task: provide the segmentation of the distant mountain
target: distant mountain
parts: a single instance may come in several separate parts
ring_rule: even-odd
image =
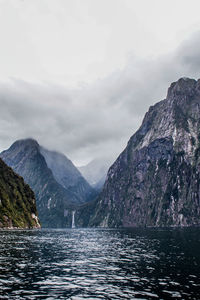
[[[74,169],[71,162],[66,159],[61,155],[54,152],[52,153],[40,147],[36,141],[32,139],[18,140],[7,150],[3,151],[0,156],[7,164],[13,168],[16,173],[20,174],[31,187],[35,193],[38,212],[43,227],[65,227],[69,225],[71,216],[70,211],[75,206],[79,205],[87,200],[87,194],[88,196],[88,201],[92,195],[93,190],[78,173]],[[64,162],[63,169],[59,171],[59,168],[62,167],[61,160]],[[74,170],[71,177],[70,169]],[[59,161],[59,165],[56,167],[56,161]],[[53,158],[57,159],[54,163],[52,162]],[[82,195],[80,192],[81,188],[83,191]],[[69,168],[67,168],[67,164],[69,164]],[[69,181],[67,183],[67,176]],[[62,186],[59,182],[63,184]]]
[[[0,228],[39,228],[40,226],[37,215],[36,205],[35,201],[35,197],[33,192],[27,184],[25,184],[23,178],[19,176],[9,167],[0,159]]]
[[[91,226],[115,227],[140,226],[177,226],[200,225],[200,80],[181,78],[176,82],[172,83],[168,91],[167,98],[151,107],[145,116],[140,128],[130,139],[127,146],[109,170],[104,187],[97,201],[93,205],[91,218],[89,224]]]
[[[92,160],[91,162],[84,166],[82,166],[78,168],[81,173],[88,182],[97,190],[101,190],[101,189],[103,186],[106,178],[107,172],[112,163],[113,163],[114,159],[113,160],[109,157],[103,157]]]
[[[40,153],[42,154],[46,161],[47,165],[51,170],[56,181],[64,187],[67,191],[71,192],[71,196],[72,194],[74,196],[71,198],[71,202],[84,203],[90,200],[94,195],[94,191],[89,184],[84,178],[79,171],[68,158],[64,155],[60,153],[54,151],[50,151],[42,147],[40,147]]]
[[[106,175],[105,173],[101,178],[94,186],[94,188],[95,190],[100,192],[102,189],[106,180],[107,173],[106,171]]]

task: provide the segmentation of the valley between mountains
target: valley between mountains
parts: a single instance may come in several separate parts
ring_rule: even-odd
[[[176,82],[172,83],[168,90],[167,98],[150,107],[145,115],[141,126],[128,142],[127,146],[124,150],[110,167],[102,162],[90,164],[87,168],[83,167],[78,170],[66,156],[60,153],[46,149],[33,139],[18,140],[0,154],[1,159],[0,190],[0,228],[26,228],[40,227],[37,214],[41,223],[42,227],[55,228],[71,227],[73,213],[77,227],[148,227],[183,226],[200,225],[200,80],[181,78]]]

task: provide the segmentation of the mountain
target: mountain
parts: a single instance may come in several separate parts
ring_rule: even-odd
[[[107,173],[108,170],[114,160],[109,157],[105,157],[107,156],[103,157],[100,157],[93,160],[86,165],[78,168],[81,173],[84,177],[90,184],[92,186],[97,190],[101,190],[105,182]]]
[[[19,176],[9,167],[0,159],[0,228],[41,228],[38,220],[35,199],[34,193],[26,183],[25,185],[23,178]]]
[[[81,178],[77,176],[74,180],[74,185],[72,185],[72,180],[69,172],[65,177],[63,173],[58,171],[59,167],[56,168],[52,171],[56,164],[51,163],[51,158],[56,156],[58,161],[59,155],[52,154],[44,149],[42,149],[36,141],[32,139],[18,140],[7,150],[3,151],[0,156],[9,166],[13,168],[16,173],[20,174],[31,187],[35,193],[36,197],[36,201],[39,217],[43,227],[65,227],[70,224],[71,220],[70,221],[71,216],[70,211],[73,207],[78,205],[85,201],[86,201],[86,194],[90,195],[89,191],[83,193],[83,199],[79,191],[77,193],[76,188],[80,191],[80,185],[83,186],[84,178],[81,182]],[[59,176],[59,182],[62,178],[66,178],[65,185],[67,186],[67,176],[69,176],[69,181],[68,188],[65,188],[56,180],[53,173],[57,174],[57,179]],[[92,190],[85,182],[85,187]],[[49,163],[51,168],[47,167]],[[65,170],[66,168],[66,161],[65,163]],[[47,158],[46,162],[45,156]]]
[[[200,225],[200,80],[196,80],[187,78],[181,78],[176,82],[172,83],[168,90],[167,98],[150,107],[144,118],[141,126],[137,132],[131,137],[125,149],[110,168],[107,177],[103,190],[98,199],[89,223],[90,226],[116,227],[153,226],[177,226]]]
[[[76,202],[80,204],[89,201],[94,195],[94,191],[89,184],[84,178],[79,171],[68,158],[64,155],[60,153],[54,151],[50,151],[40,146],[40,152],[44,157],[48,167],[50,168],[56,181],[71,193],[71,201]]]

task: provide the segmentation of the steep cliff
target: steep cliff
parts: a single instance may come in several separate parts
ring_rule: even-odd
[[[19,176],[9,167],[0,159],[0,228],[41,228],[37,217],[37,213],[34,193],[26,183],[25,185],[23,178]]]
[[[182,78],[172,84],[168,90],[167,98],[151,107],[145,116],[141,126],[137,132],[131,137],[126,148],[121,154],[109,170],[103,190],[98,199],[94,213],[90,220],[90,226],[116,227],[123,226],[183,226],[200,224],[200,80],[195,80],[186,78]]]

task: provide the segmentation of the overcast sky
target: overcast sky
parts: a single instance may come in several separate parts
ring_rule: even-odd
[[[15,140],[28,137],[36,138],[39,143],[48,148],[57,150],[64,153],[77,164],[81,165],[101,155],[118,155],[123,149],[131,136],[139,126],[145,113],[151,105],[163,99],[166,95],[168,86],[182,76],[200,78],[200,0],[49,0],[0,0],[0,151],[8,148]]]

